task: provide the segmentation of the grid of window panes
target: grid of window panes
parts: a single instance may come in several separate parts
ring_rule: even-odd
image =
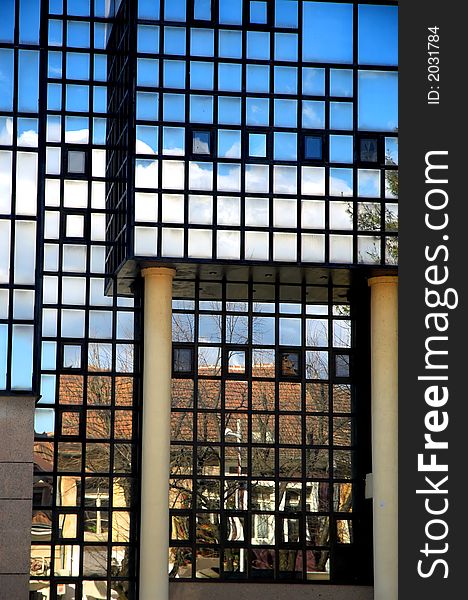
[[[356,448],[355,396],[351,370],[352,322],[345,290],[322,287],[277,287],[270,285],[221,283],[202,281],[194,283],[191,296],[185,287],[183,297],[173,300],[172,438],[170,496],[171,518],[169,568],[170,576],[178,579],[289,580],[338,580],[342,566],[338,557],[349,548],[356,556],[362,523],[360,502],[363,491],[354,456]],[[351,577],[359,578],[358,568]]]
[[[38,221],[38,213],[39,59],[39,0],[31,2],[8,0],[1,5],[0,30],[0,390],[30,392],[37,386],[33,373],[36,357],[34,349],[37,333],[34,322],[38,309],[36,283],[36,256]]]
[[[182,0],[138,1],[136,78],[135,207],[134,254],[140,257],[354,264],[395,264],[397,260],[397,167],[398,159],[397,118],[397,10],[395,3],[334,3],[305,0],[189,2]]]
[[[46,65],[44,86],[45,160],[43,263],[38,266],[42,284],[41,397],[36,408],[34,455],[34,475],[30,590],[33,598],[134,598],[137,511],[136,442],[138,418],[137,368],[138,347],[135,341],[134,299],[105,294],[105,233],[107,68],[105,2],[80,0],[50,1],[47,18]]]

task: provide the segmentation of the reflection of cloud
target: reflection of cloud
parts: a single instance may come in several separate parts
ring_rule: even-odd
[[[345,179],[334,176],[330,176],[330,195],[348,197],[353,195],[353,189]]]
[[[269,167],[266,165],[246,165],[245,170],[245,188],[247,192],[269,192]]]
[[[240,165],[236,164],[231,165],[227,164],[218,164],[218,174],[217,181],[218,189],[222,191],[229,191],[240,192],[241,182],[241,169]]]
[[[202,163],[190,162],[189,167],[189,183],[190,189],[197,190],[207,190],[211,191],[213,188],[213,167],[212,163]]]
[[[303,126],[312,128],[316,129],[320,129],[324,128],[324,106],[322,102],[303,102]]]
[[[197,138],[195,142],[196,148],[196,153],[194,148],[194,153],[200,154],[204,154],[209,155],[210,153],[210,148],[208,142],[205,142]]]
[[[232,231],[218,231],[217,238],[217,257],[225,259],[238,259],[240,256],[240,232]]]
[[[139,154],[155,154],[155,152],[151,146],[142,140],[137,139],[136,142],[136,153]],[[172,151],[171,154],[173,153]]]
[[[223,156],[227,158],[239,158],[241,155],[241,146],[240,142],[236,142],[231,145],[232,146],[225,151]]]
[[[276,193],[297,194],[297,174],[296,167],[283,166],[274,166],[274,192]]]
[[[359,196],[368,197],[376,197],[380,196],[380,172],[376,170],[358,170],[358,176]]]
[[[135,179],[135,183],[137,187],[148,188],[158,187],[158,162],[150,160],[137,160],[136,163]]]
[[[0,145],[12,145],[13,127],[13,119],[8,117],[9,118],[2,119],[4,126],[0,130]]]
[[[325,169],[322,167],[302,167],[302,194],[323,196],[325,193]]]
[[[89,137],[89,128],[77,130],[69,130],[65,132],[65,141],[71,143],[88,143]]]

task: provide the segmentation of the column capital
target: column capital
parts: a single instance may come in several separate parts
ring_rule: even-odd
[[[145,267],[141,269],[141,274],[143,278],[152,277],[170,278],[172,279],[176,276],[176,271],[174,268],[166,267],[160,266],[162,267],[157,267],[151,266],[153,267]]]
[[[385,284],[390,285],[398,285],[398,276],[393,276],[381,275],[383,276],[378,276],[372,277],[368,279],[368,283],[369,287],[373,287],[372,286]]]

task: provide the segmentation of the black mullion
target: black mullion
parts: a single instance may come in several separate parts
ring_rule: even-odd
[[[353,90],[353,130],[352,132],[355,145],[359,135],[358,120],[358,113],[359,91],[358,85],[359,75],[358,50],[358,7],[355,2],[353,5]],[[358,263],[358,241],[359,237],[357,233],[358,229],[358,210],[357,195],[358,176],[357,162],[354,160],[353,169],[353,196],[352,200],[353,210],[353,252],[352,263]]]

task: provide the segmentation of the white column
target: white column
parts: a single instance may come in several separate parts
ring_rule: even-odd
[[[398,277],[381,276],[369,279],[371,290],[371,378],[373,501],[374,556],[374,600],[397,600],[398,594],[398,363]]]
[[[176,271],[163,267],[157,268],[152,267],[141,270],[144,281],[144,341],[142,458],[140,558],[140,585],[139,596],[140,600],[169,600],[168,565],[169,533],[169,507],[170,437],[172,339],[172,281]]]

